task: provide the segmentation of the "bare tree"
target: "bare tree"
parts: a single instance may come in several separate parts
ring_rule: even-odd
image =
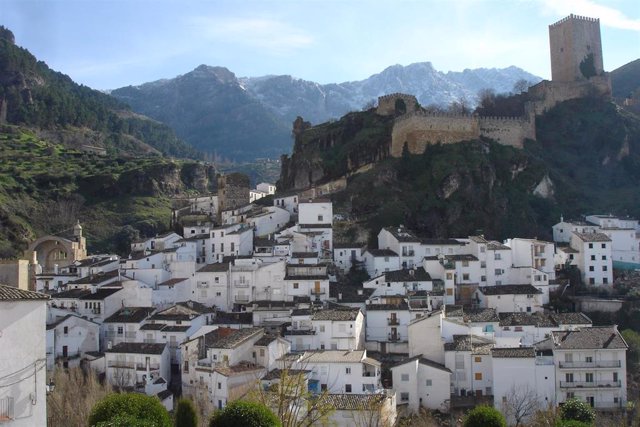
[[[391,407],[391,399],[385,394],[373,394],[362,396],[358,401],[355,409],[351,411],[355,427],[390,427],[394,425],[395,419],[392,415],[395,411]]]
[[[518,79],[520,80],[516,81],[513,87],[513,93],[517,94],[521,93],[526,92],[531,85],[531,83],[525,79]]]
[[[93,371],[84,372],[80,367],[67,369],[57,368],[50,379],[56,387],[47,394],[47,403],[48,425],[54,427],[62,426],[69,427],[83,427],[87,425],[89,415],[94,405],[111,392],[110,384],[101,384]]]
[[[311,427],[326,420],[334,410],[331,404],[328,392],[324,390],[316,394],[311,392],[308,387],[307,372],[303,370],[282,369],[279,377],[267,388],[260,381],[257,387],[247,395],[247,399],[257,401],[272,409],[281,421],[283,427]]]
[[[531,388],[527,385],[517,387],[513,385],[510,390],[503,405],[503,410],[506,416],[516,421],[515,427],[522,425],[523,421],[535,414],[540,407],[540,401],[535,389]]]

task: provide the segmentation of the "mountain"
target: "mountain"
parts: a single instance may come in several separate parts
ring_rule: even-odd
[[[637,59],[614,70],[610,73],[612,85],[612,93],[615,98],[625,98],[629,97],[640,88],[640,59]],[[635,97],[640,99],[640,93],[636,93]]]
[[[523,79],[536,84],[540,79],[518,68],[469,70],[445,73],[435,70],[429,62],[405,66],[395,65],[362,81],[326,84],[321,84],[292,77],[287,75],[238,78],[226,68],[202,65],[190,72],[175,78],[112,90],[111,95],[130,105],[134,110],[171,126],[179,136],[200,150],[233,160],[251,160],[262,157],[274,158],[291,150],[291,124],[298,115],[314,123],[319,123],[339,118],[350,111],[357,111],[377,101],[378,96],[398,92],[414,94],[422,104],[444,106],[464,98],[472,108],[476,103],[476,96],[479,90],[489,88],[499,93],[510,91],[516,82]]]
[[[282,152],[287,152],[291,144],[290,123],[286,123],[278,118],[243,88],[234,74],[225,68],[202,65],[194,70],[173,79],[161,80],[134,87],[130,86],[111,91],[111,95],[129,104],[136,111],[154,118],[170,126],[185,140],[198,149],[232,160],[251,160],[262,157],[278,158]]]
[[[57,139],[67,146],[85,150],[102,151],[131,155],[167,155],[179,157],[195,157],[199,154],[194,149],[178,139],[170,128],[163,124],[132,112],[129,107],[111,96],[75,83],[66,75],[53,71],[43,62],[39,61],[25,49],[16,46],[14,37],[10,30],[0,26],[0,124],[24,125],[51,139]]]

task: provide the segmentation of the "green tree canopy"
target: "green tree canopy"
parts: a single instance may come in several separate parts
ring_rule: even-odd
[[[93,408],[89,417],[89,426],[112,427],[122,427],[126,426],[143,427],[172,427],[171,419],[168,412],[157,398],[137,393],[114,393],[107,396],[96,404]]]
[[[281,422],[267,407],[260,403],[243,401],[236,401],[229,404],[223,409],[215,411],[209,423],[209,427],[235,427],[239,426],[246,427],[281,427]]]
[[[197,414],[192,401],[188,399],[183,398],[178,401],[175,412],[175,427],[198,427],[198,419]]]
[[[573,420],[589,424],[590,425],[595,419],[595,412],[593,408],[583,401],[574,398],[566,401],[562,406],[560,410],[561,412],[561,418],[564,420]]]
[[[463,427],[505,427],[507,426],[505,418],[498,410],[492,407],[484,405],[476,407],[468,413],[464,420]]]

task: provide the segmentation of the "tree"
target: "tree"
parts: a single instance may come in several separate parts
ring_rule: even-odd
[[[198,427],[198,417],[193,403],[190,399],[183,398],[178,401],[175,412],[175,419],[174,421],[175,427]]]
[[[270,411],[268,407],[260,403],[238,400],[227,405],[225,408],[215,411],[209,423],[209,427],[234,427],[238,426],[247,427],[279,427],[283,425],[274,414]]]
[[[283,369],[275,383],[266,388],[259,383],[255,390],[248,395],[249,399],[260,403],[272,409],[277,416],[282,422],[282,427],[310,427],[326,419],[334,410],[329,400],[327,390],[314,395],[309,389],[306,374],[303,370]]]
[[[531,85],[531,83],[525,79],[520,79],[514,84],[513,89],[513,93],[517,94],[521,93],[526,92]]]
[[[628,364],[630,368],[634,369],[640,365],[640,334],[632,329],[626,329],[621,332],[624,339],[627,343],[630,349],[627,352],[627,358]]]
[[[506,427],[507,425],[504,416],[496,409],[492,407],[484,405],[481,405],[476,407],[468,413],[464,420],[463,425],[465,427]]]
[[[562,420],[572,420],[579,421],[585,423],[592,423],[595,419],[595,412],[592,407],[585,402],[574,398],[566,401],[562,406],[560,410]]]
[[[516,423],[516,427],[522,425],[523,421],[533,415],[537,411],[540,406],[538,396],[535,389],[531,388],[527,385],[523,387],[516,387],[514,384],[506,397],[506,401],[503,405],[503,410],[506,416],[512,418]]]
[[[110,393],[111,389],[108,384],[101,384],[92,371],[86,373],[80,368],[73,368],[65,369],[57,368],[50,379],[55,385],[55,389],[47,394],[47,413],[51,425],[63,425],[71,427],[83,427],[87,425],[87,421],[94,405]]]
[[[96,426],[98,425],[119,427],[125,424],[120,424],[123,420],[136,426],[147,426],[146,422],[150,422],[155,427],[172,427],[171,417],[158,398],[136,393],[112,393],[101,400],[94,406],[89,417],[89,426]]]
[[[588,79],[597,75],[597,72],[595,66],[595,62],[593,53],[588,53],[579,65],[580,70],[583,76]]]

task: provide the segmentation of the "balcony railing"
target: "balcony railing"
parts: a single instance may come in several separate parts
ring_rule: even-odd
[[[399,319],[397,318],[388,318],[388,325],[399,325]]]
[[[612,380],[610,381],[596,381],[590,382],[582,381],[566,382],[560,381],[560,388],[591,388],[614,387],[621,387],[621,381],[616,381]]]
[[[234,297],[235,302],[245,302],[243,303],[249,302],[250,297],[247,295],[238,295]]]
[[[0,399],[0,423],[7,421],[14,420],[14,402],[13,397],[7,396],[7,397]]]
[[[401,337],[401,335],[399,334],[390,334],[392,333],[388,334],[388,340],[392,342],[399,341],[400,341]]]
[[[326,293],[324,290],[320,289],[314,289],[310,291],[311,296],[312,295],[322,295]]]
[[[246,282],[242,282],[235,280],[234,279],[233,286],[237,288],[248,288],[250,285],[250,283]]]
[[[621,367],[621,361],[605,361],[599,360],[601,361],[586,362],[588,361],[570,362],[560,362],[558,366],[562,369],[568,369],[591,368],[617,368]]]

